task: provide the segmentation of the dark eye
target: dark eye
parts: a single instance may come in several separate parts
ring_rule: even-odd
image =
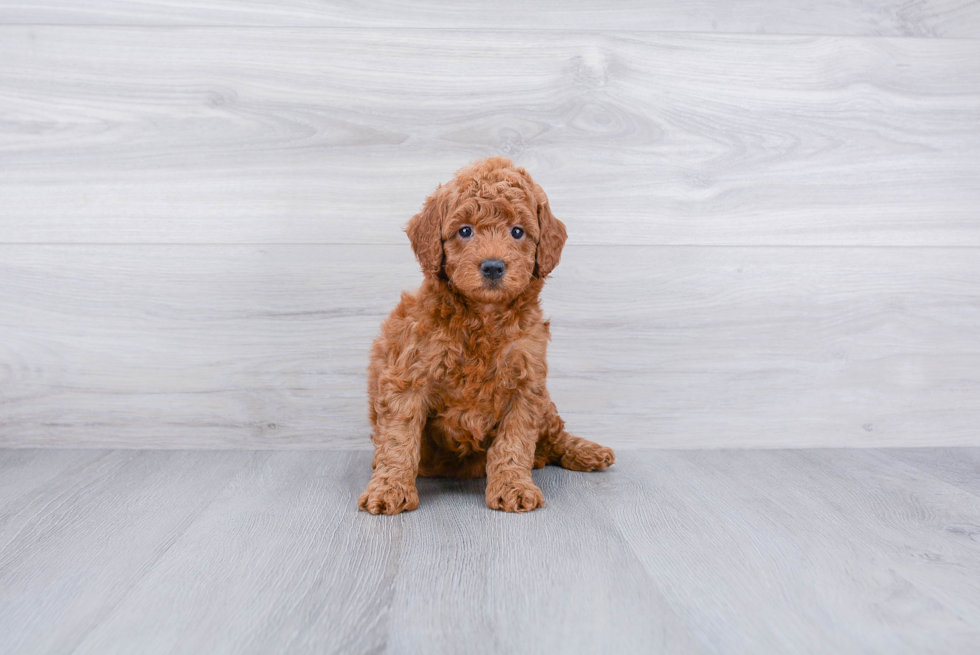
[[[525,233],[523,229],[519,227],[513,227],[511,230],[511,234],[514,239],[521,239]]]
[[[470,238],[473,234],[473,228],[469,226],[462,226],[458,231],[458,235],[462,238]]]

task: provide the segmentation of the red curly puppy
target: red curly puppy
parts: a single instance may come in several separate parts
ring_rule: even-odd
[[[404,293],[372,347],[369,374],[370,419],[373,425],[374,472],[365,492],[359,497],[359,508],[372,513],[394,514],[419,507],[416,476],[475,478],[487,475],[486,502],[490,508],[513,512],[530,511],[545,504],[541,491],[532,481],[531,469],[554,463],[578,471],[603,470],[614,462],[613,450],[568,434],[546,389],[546,346],[550,336],[548,322],[543,320],[538,298],[546,277],[557,266],[566,237],[565,225],[553,216],[544,192],[525,171],[499,156],[462,168],[451,182],[438,188],[426,201],[421,212],[412,218],[406,230],[426,280],[415,295]]]

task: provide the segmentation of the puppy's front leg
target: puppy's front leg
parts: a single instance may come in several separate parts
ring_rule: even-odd
[[[387,408],[378,415],[378,436],[374,461],[374,472],[365,492],[359,498],[358,505],[360,509],[375,514],[395,514],[416,509],[420,505],[415,482],[420,462],[421,437],[427,415],[427,407],[420,397],[411,393],[402,393],[389,400]]]
[[[488,507],[509,512],[522,512],[531,511],[545,504],[541,490],[533,483],[531,472],[533,467],[537,434],[532,403],[526,398],[519,396],[499,426],[497,434],[487,452],[487,462],[486,466],[488,481],[486,492],[486,500]]]

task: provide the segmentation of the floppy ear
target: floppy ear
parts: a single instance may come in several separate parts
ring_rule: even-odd
[[[562,249],[567,237],[565,225],[552,214],[547,197],[540,185],[535,185],[535,192],[539,225],[539,240],[537,245],[535,275],[538,277],[543,278],[550,274],[559,263]]]
[[[439,276],[442,270],[443,260],[443,250],[441,230],[445,211],[445,189],[441,186],[427,198],[421,212],[412,217],[407,226],[406,231],[416,257],[426,275]]]

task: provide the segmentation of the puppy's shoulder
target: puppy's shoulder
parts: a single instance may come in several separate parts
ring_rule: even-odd
[[[383,323],[382,330],[384,333],[395,332],[402,330],[410,326],[417,321],[421,313],[421,309],[418,296],[418,292],[403,291],[399,302],[389,314]]]
[[[441,324],[440,308],[443,303],[435,292],[425,283],[421,288],[413,292],[406,291],[402,292],[400,301],[385,320],[382,326],[382,336],[390,339],[413,340],[412,336],[423,339]]]

